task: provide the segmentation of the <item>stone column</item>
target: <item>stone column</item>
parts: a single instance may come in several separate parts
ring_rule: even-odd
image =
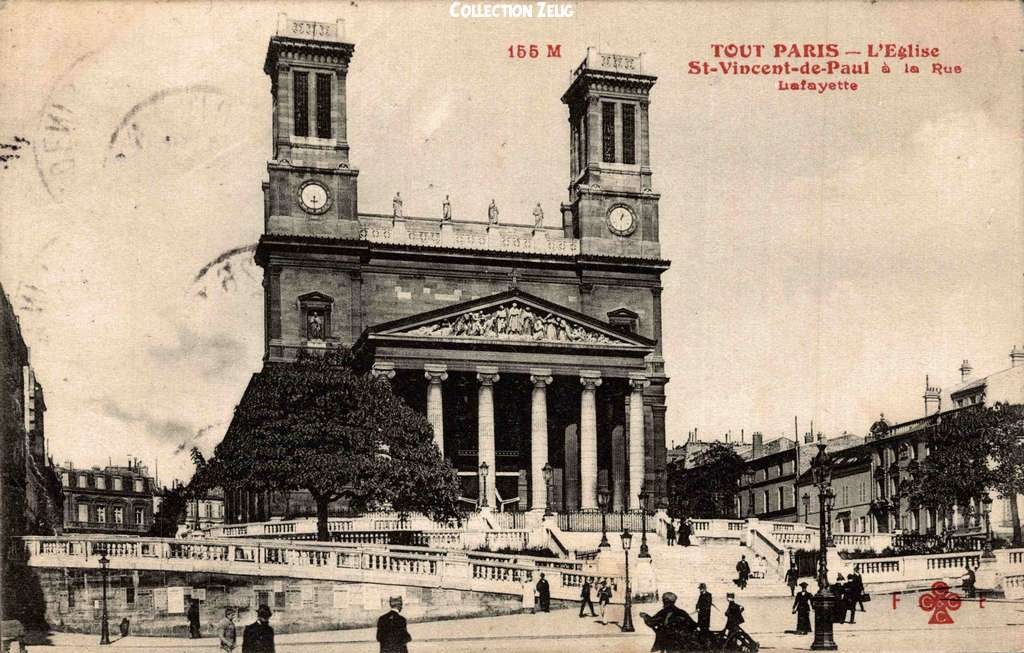
[[[374,362],[371,369],[371,373],[374,378],[384,378],[389,381],[394,378],[396,374],[395,369],[395,364],[392,362]]]
[[[477,465],[486,462],[488,467],[488,473],[486,481],[486,501],[489,508],[495,508],[495,481],[497,472],[495,454],[493,385],[500,379],[497,367],[489,366],[478,366],[477,371],[477,377],[480,382],[478,408],[478,458]]]
[[[433,429],[434,439],[441,454],[444,458],[444,437],[442,384],[448,377],[445,365],[435,364],[427,364],[424,366],[425,372],[425,377],[428,381],[426,416]]]
[[[597,483],[598,479],[597,454],[596,388],[602,384],[600,372],[591,370],[580,370],[580,381],[583,386],[581,395],[580,436],[580,470],[581,484],[580,507],[585,510],[597,508]]]
[[[644,413],[643,390],[647,383],[646,377],[641,374],[630,374],[629,380],[631,389],[629,405],[629,432],[628,436],[629,450],[629,505],[631,509],[640,509],[640,504],[638,495],[643,486],[644,478]]]
[[[547,487],[543,474],[543,467],[548,461],[548,440],[546,388],[553,380],[550,369],[532,369],[530,378],[533,385],[531,407],[531,461],[530,478],[532,491],[531,496],[530,508],[534,510],[545,510],[547,498]]]

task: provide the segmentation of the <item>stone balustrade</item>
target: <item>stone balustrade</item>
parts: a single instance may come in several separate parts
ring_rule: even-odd
[[[471,551],[459,551],[431,548],[340,544],[277,540],[178,540],[162,538],[132,538],[85,534],[59,537],[33,536],[22,538],[28,566],[34,567],[98,569],[101,555],[106,554],[111,570],[146,570],[193,573],[211,573],[250,576],[271,576],[344,582],[443,588],[520,595],[523,581],[532,582],[536,573],[545,572],[551,585],[553,598],[573,600],[578,598],[578,577],[594,574],[585,562]],[[622,577],[607,577],[617,583],[623,583]]]
[[[873,585],[892,583],[899,584],[915,583],[923,587],[937,580],[945,580],[952,585],[959,585],[959,579],[968,565],[973,568],[978,567],[981,561],[981,553],[950,553],[948,554],[922,555],[885,558],[853,559],[842,560],[837,571],[841,573],[850,570],[856,565],[866,584]],[[1024,575],[1024,550],[995,550],[996,561],[994,567],[1003,578],[1011,578]],[[830,560],[830,571],[834,563]]]

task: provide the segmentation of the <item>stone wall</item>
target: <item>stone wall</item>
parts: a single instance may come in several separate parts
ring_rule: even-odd
[[[274,612],[271,622],[277,633],[365,627],[374,624],[379,616],[387,611],[389,596],[403,596],[403,614],[410,622],[513,613],[521,611],[521,596],[434,588],[292,579],[277,577],[246,577],[220,574],[147,571],[111,571],[108,582],[108,609],[111,631],[115,633],[122,618],[129,618],[132,633],[139,635],[188,636],[188,624],[185,612],[189,598],[200,597],[202,631],[205,636],[213,636],[227,606],[237,607],[241,612],[235,623],[243,626],[255,620],[255,609],[260,602],[266,602]],[[97,570],[34,568],[46,601],[46,618],[51,627],[59,631],[99,633],[101,611],[102,577]],[[569,602],[555,600],[551,607],[568,607]]]

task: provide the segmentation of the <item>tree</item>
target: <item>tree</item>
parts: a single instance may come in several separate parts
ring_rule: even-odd
[[[929,433],[930,453],[910,476],[901,480],[901,488],[913,510],[922,507],[940,509],[947,515],[951,514],[954,504],[969,512],[972,500],[984,495],[994,485],[995,477],[990,465],[992,410],[979,405],[950,414],[939,415]]]
[[[744,467],[744,461],[731,446],[719,442],[712,442],[709,447],[695,456],[692,467],[686,468],[684,459],[668,465],[669,514],[673,517],[720,518],[730,518],[734,511],[735,496],[738,490],[738,482]]]
[[[186,486],[176,485],[170,489],[166,491],[158,509],[154,516],[154,520],[150,530],[151,535],[159,537],[175,537],[181,520],[186,510],[186,503],[188,499]]]
[[[336,350],[319,356],[302,353],[294,363],[270,363],[254,377],[235,412],[231,426],[209,461],[199,460],[195,488],[220,487],[255,491],[304,489],[310,493],[317,507],[318,540],[329,540],[327,525],[329,503],[345,497],[356,510],[383,504],[401,512],[421,512],[441,521],[458,516],[459,481],[455,470],[440,456],[429,422],[392,393],[390,383],[356,368],[350,351]]]
[[[1022,543],[1022,531],[1017,501],[1018,495],[1024,491],[1024,405],[995,404],[991,410],[990,438],[994,480],[994,488],[1008,501],[1013,530],[1012,540],[1015,547]]]

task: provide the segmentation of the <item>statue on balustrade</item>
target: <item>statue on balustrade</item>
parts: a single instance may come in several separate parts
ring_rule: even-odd
[[[442,221],[445,222],[451,221],[452,217],[451,209],[451,205],[448,194],[446,196],[442,206]]]
[[[489,225],[497,225],[499,216],[499,210],[494,199],[493,198],[488,208],[488,221]]]

